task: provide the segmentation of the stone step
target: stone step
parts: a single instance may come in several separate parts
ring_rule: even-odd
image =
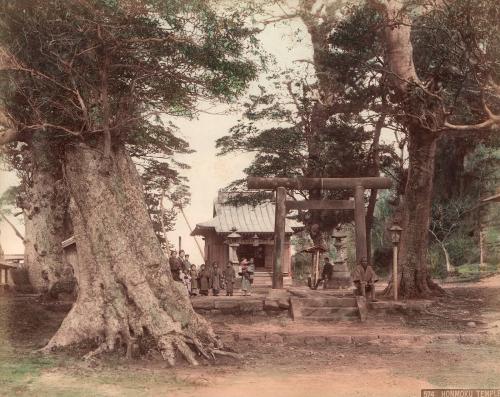
[[[317,298],[291,298],[299,305],[306,307],[357,307],[356,301],[355,297],[319,297]]]
[[[254,274],[253,283],[252,285],[258,287],[268,287],[272,286],[272,275],[271,273],[267,273],[261,272],[263,273],[256,273]],[[289,276],[284,276],[283,278],[283,282],[284,286],[291,286],[292,284],[292,278]]]
[[[318,317],[326,317],[333,316],[331,317],[340,316],[358,316],[358,309],[354,307],[302,307],[300,310],[303,318]]]
[[[354,315],[346,315],[338,313],[335,313],[327,315],[309,316],[302,317],[302,320],[309,321],[327,322],[342,321],[352,321],[359,318]]]

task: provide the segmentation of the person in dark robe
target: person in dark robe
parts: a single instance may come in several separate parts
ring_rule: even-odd
[[[212,290],[214,296],[220,295],[219,294],[219,292],[222,287],[222,280],[223,276],[222,271],[223,270],[219,269],[218,265],[215,261],[212,266],[212,280],[211,278]]]
[[[202,264],[200,268],[198,280],[199,280],[199,286],[200,294],[206,296],[210,295],[209,294],[209,290],[211,285],[211,273],[207,266],[204,265],[206,264]]]
[[[354,270],[352,274],[352,278],[354,283],[356,287],[356,294],[359,296],[366,296],[368,293],[371,301],[376,301],[375,296],[375,284],[378,280],[378,278],[374,271],[372,267],[368,265],[366,258],[362,258],[359,263]]]
[[[333,273],[334,268],[329,259],[329,257],[325,257],[324,260],[323,270],[322,271],[321,278],[317,281],[314,289],[317,289],[319,285],[322,281],[326,283],[329,280],[331,280]]]
[[[190,269],[190,264],[188,260],[187,261],[188,255],[186,255],[184,250],[180,250],[179,253],[179,261],[181,268],[181,270],[185,273],[189,273]]]
[[[177,256],[177,252],[174,250],[172,250],[171,253],[169,260],[170,269],[172,274],[173,279],[176,281],[181,281],[180,276],[181,264],[179,259]]]
[[[233,296],[233,292],[235,279],[236,277],[236,273],[231,263],[229,262],[228,261],[226,268],[225,268],[223,273],[226,289],[226,296]]]
[[[250,258],[248,265],[248,271],[250,275],[250,284],[253,284],[254,279],[255,267],[255,263],[254,258]]]
[[[187,272],[190,272],[191,270],[192,265],[189,259],[189,254],[186,254],[184,258],[184,265],[186,269]]]
[[[191,294],[192,296],[196,296],[198,295],[199,287],[198,272],[195,265],[193,263],[190,267],[190,269],[189,273],[191,277]]]

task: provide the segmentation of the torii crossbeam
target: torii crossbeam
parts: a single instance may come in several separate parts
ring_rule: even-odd
[[[363,258],[367,259],[366,232],[364,194],[364,189],[386,189],[392,187],[392,182],[389,178],[381,177],[339,178],[306,178],[302,177],[292,178],[274,178],[248,177],[247,182],[248,189],[255,189],[276,190],[275,233],[273,276],[272,289],[283,289],[283,275],[282,270],[285,236],[285,222],[287,210],[294,209],[309,209],[354,210],[356,238],[356,260],[359,261]],[[321,190],[349,189],[353,190],[354,201],[350,200],[318,200],[286,201],[286,189],[300,190],[323,189]]]

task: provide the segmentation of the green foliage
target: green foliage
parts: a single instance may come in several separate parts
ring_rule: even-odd
[[[144,179],[149,209],[158,231],[158,206],[160,194],[165,190],[177,205],[185,204],[189,198],[182,172],[187,166],[174,160],[177,153],[190,153],[188,143],[176,135],[175,127],[169,119],[178,116],[191,117],[196,115],[199,100],[230,102],[239,96],[256,75],[257,66],[253,59],[258,45],[254,33],[244,25],[247,11],[243,6],[213,8],[211,2],[196,0],[153,0],[131,1],[95,0],[82,2],[75,0],[21,0],[14,2],[0,1],[0,39],[3,67],[0,74],[2,108],[21,134],[21,140],[28,143],[39,134],[49,138],[52,151],[64,162],[64,146],[84,142],[98,150],[105,150],[108,133],[111,146],[125,143]],[[30,159],[24,145],[10,145],[9,162],[19,172],[24,186],[29,185]],[[175,211],[170,210],[164,220],[168,229],[172,226]]]
[[[479,262],[479,229],[483,229],[486,251],[489,260],[493,260],[500,255],[500,249],[495,245],[494,237],[499,231],[499,225],[495,224],[495,215],[497,211],[494,205],[482,205],[480,200],[485,197],[494,193],[500,181],[500,152],[498,148],[498,138],[494,136],[476,136],[465,139],[451,138],[444,138],[439,144],[436,162],[431,230],[435,233],[437,239],[444,244],[449,254],[451,263],[457,265]],[[445,259],[440,253],[437,257],[443,265]]]
[[[485,113],[482,103],[487,103],[493,111],[500,110],[500,97],[490,83],[491,79],[497,81],[500,74],[500,65],[498,61],[500,54],[500,28],[498,22],[500,15],[500,6],[497,1],[487,0],[480,0],[472,2],[468,0],[456,0],[437,6],[425,13],[416,15],[412,32],[412,40],[415,64],[421,80],[426,82],[428,88],[439,93],[444,105],[451,111],[450,120],[455,123],[471,124],[484,121]]]
[[[2,99],[7,109],[22,132],[29,134],[46,127],[54,139],[85,139],[90,142],[100,134],[106,121],[110,123],[113,134],[133,144],[154,145],[164,149],[172,138],[170,131],[157,116],[162,114],[189,115],[194,113],[196,102],[201,99],[232,100],[240,94],[256,73],[256,66],[247,57],[252,33],[242,25],[243,15],[214,9],[205,1],[167,1],[113,2],[98,0],[83,3],[78,1],[21,1],[1,3],[2,31],[0,37],[9,67],[1,72],[2,83],[12,89],[3,93]],[[106,120],[103,96],[107,96],[112,120]]]

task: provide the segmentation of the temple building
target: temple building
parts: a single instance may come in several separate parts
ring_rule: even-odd
[[[255,266],[254,285],[261,286],[271,286],[274,255],[274,238],[275,206],[274,202],[266,201],[255,206],[251,205],[237,205],[227,202],[231,195],[236,193],[220,191],[213,207],[213,218],[208,221],[197,224],[191,235],[196,236],[202,236],[204,241],[204,254],[206,263],[216,262],[220,265],[225,265],[231,258],[231,247],[235,248],[238,260],[254,258]],[[286,237],[283,266],[284,285],[291,285],[291,255],[290,238],[293,233],[301,229],[299,224],[287,218],[285,232]]]

